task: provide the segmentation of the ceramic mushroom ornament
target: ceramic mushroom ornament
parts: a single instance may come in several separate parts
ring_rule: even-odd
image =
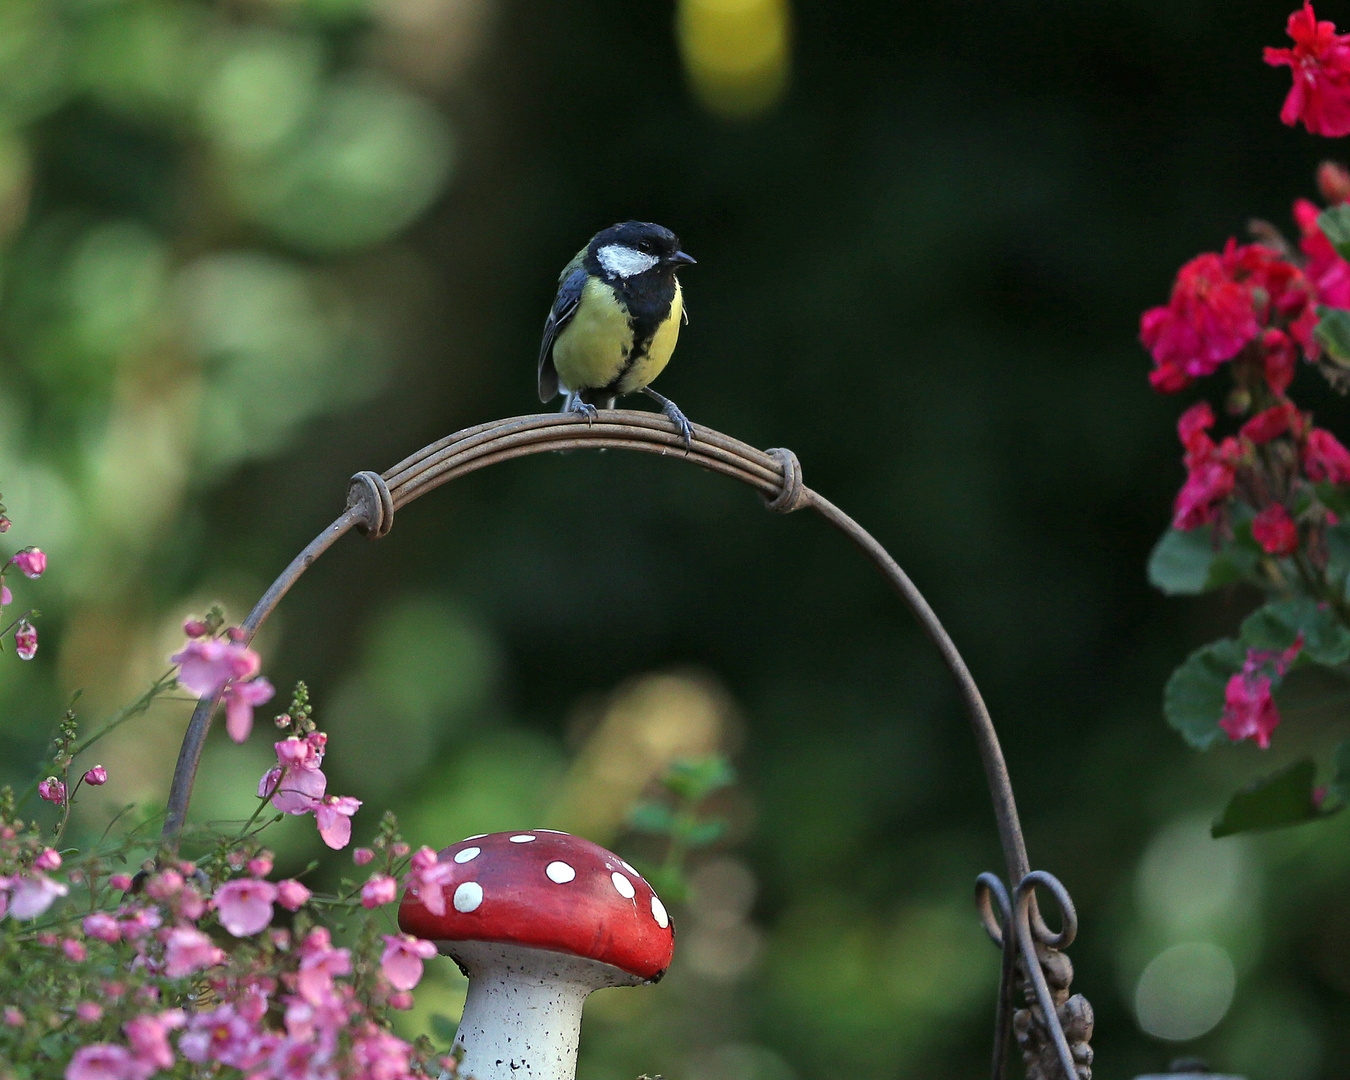
[[[664,974],[672,957],[674,931],[668,913],[652,889],[632,867],[607,850],[583,838],[548,830],[480,834],[440,851],[439,862],[454,868],[443,888],[444,915],[433,914],[412,887],[405,893],[398,915],[402,930],[436,943],[439,951],[453,958],[470,980],[465,1008],[454,1043],[462,1075],[479,1080],[574,1080],[583,1000],[596,988],[654,983]]]

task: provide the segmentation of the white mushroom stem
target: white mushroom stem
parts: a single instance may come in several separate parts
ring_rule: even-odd
[[[470,979],[464,1010],[453,1049],[460,1062],[460,1075],[478,1080],[574,1080],[583,1002],[591,992],[604,986],[636,985],[645,981],[611,965],[566,954],[517,945],[460,941],[439,943],[440,950],[454,958]]]

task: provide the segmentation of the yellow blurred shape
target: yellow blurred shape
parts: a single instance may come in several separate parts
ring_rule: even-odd
[[[684,758],[705,756],[720,749],[729,726],[730,703],[723,689],[708,678],[692,675],[661,674],[639,677],[617,689],[569,771],[550,818],[558,827],[604,844],[620,829],[630,808],[649,784],[665,773],[672,762]]]
[[[750,119],[770,111],[781,99],[787,89],[791,58],[791,12],[788,0],[679,0],[676,17],[677,40],[692,90],[708,111],[729,119]]]

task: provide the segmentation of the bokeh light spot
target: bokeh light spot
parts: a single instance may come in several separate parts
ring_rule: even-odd
[[[1138,1022],[1147,1033],[1161,1039],[1180,1041],[1195,1039],[1213,1029],[1223,1018],[1232,1003],[1236,982],[1234,966],[1227,951],[1209,942],[1190,942],[1174,946],[1159,954],[1147,965],[1136,986],[1135,1005]]]

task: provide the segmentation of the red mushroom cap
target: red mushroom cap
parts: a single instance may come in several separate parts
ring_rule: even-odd
[[[648,884],[627,862],[587,839],[550,830],[493,833],[470,838],[439,851],[438,862],[454,866],[454,873],[444,885],[445,915],[432,914],[410,886],[401,903],[398,921],[402,930],[431,941],[479,941],[517,944],[569,954],[609,964],[646,981],[662,976],[672,959],[674,931],[667,911]]]

